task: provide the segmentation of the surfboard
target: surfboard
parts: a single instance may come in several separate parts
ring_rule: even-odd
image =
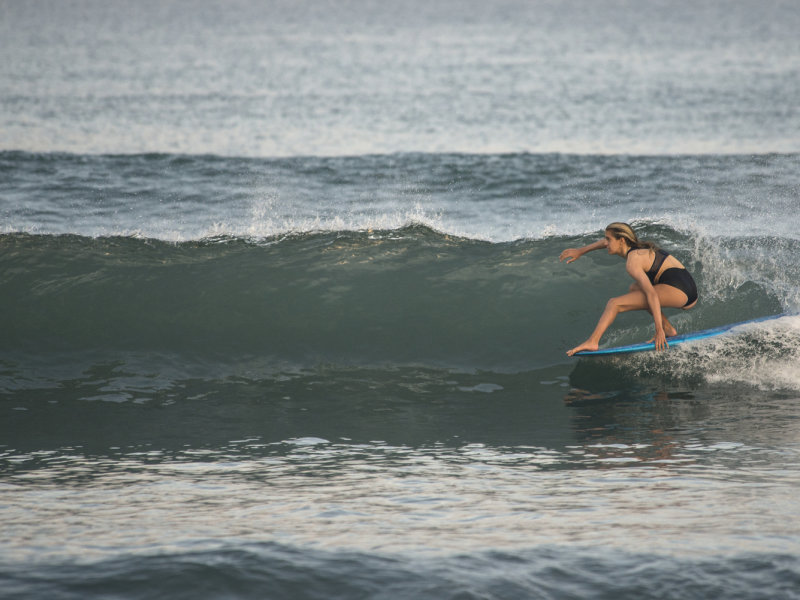
[[[667,343],[670,348],[687,342],[691,342],[705,339],[717,336],[729,332],[738,327],[745,325],[767,321],[787,316],[786,314],[781,314],[757,318],[745,321],[720,326],[667,338]],[[635,344],[599,349],[595,351],[583,351],[572,355],[578,357],[622,354],[646,351],[655,349],[655,342],[644,342]]]

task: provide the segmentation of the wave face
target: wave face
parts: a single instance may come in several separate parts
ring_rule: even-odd
[[[258,241],[224,238],[176,243],[145,239],[13,234],[0,237],[3,294],[0,311],[7,316],[0,348],[3,354],[65,352],[140,352],[175,353],[198,357],[252,356],[309,367],[321,364],[358,365],[431,365],[456,368],[519,371],[563,362],[563,351],[589,333],[607,297],[624,292],[622,266],[615,257],[586,257],[571,265],[560,264],[557,257],[564,247],[585,243],[584,238],[556,238],[493,243],[450,236],[423,226],[410,226],[395,230],[305,233]],[[698,241],[667,227],[653,226],[645,233],[671,249],[694,271],[702,294],[698,309],[674,315],[681,330],[712,326],[786,310],[785,297],[779,295],[786,280],[746,280],[734,286],[719,281],[718,271],[735,272],[734,255],[747,245],[743,239],[718,247],[715,261],[701,265],[691,255]],[[645,313],[620,316],[605,342],[619,343],[648,336],[652,323]],[[772,243],[771,260],[781,263],[777,251],[782,251],[787,265],[800,243]],[[790,270],[781,276],[790,279],[797,274]]]
[[[548,241],[494,244],[450,237],[423,227],[410,227],[394,231],[310,233],[255,243],[237,239],[220,239],[176,244],[129,238],[90,239],[74,236],[3,236],[4,296],[2,310],[15,318],[7,324],[3,350],[96,349],[174,352],[215,356],[231,353],[278,357],[301,363],[460,363],[468,366],[517,365],[546,359],[559,331],[541,331],[536,317],[553,308],[565,287],[548,292],[557,244]]]

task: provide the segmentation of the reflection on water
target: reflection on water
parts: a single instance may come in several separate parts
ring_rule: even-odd
[[[299,438],[272,445],[247,439],[213,451],[187,451],[164,460],[158,451],[131,452],[112,460],[56,453],[2,456],[9,463],[38,462],[39,468],[27,468],[4,479],[2,517],[9,541],[2,560],[37,560],[99,557],[118,548],[147,552],[215,546],[223,541],[248,542],[278,540],[286,543],[374,551],[449,551],[520,547],[542,544],[602,544],[672,554],[688,545],[694,552],[727,553],[734,542],[751,551],[772,551],[795,514],[796,456],[781,461],[778,451],[733,443],[672,442],[666,457],[663,444],[610,442],[575,445],[560,451],[529,447],[493,448],[476,443],[453,449],[442,446],[415,448],[327,441],[319,438]],[[747,467],[768,459],[773,466],[752,471]],[[60,548],[46,542],[54,538],[66,541]],[[40,547],[49,547],[52,556],[43,556]],[[163,534],[167,529],[175,533],[167,541]]]

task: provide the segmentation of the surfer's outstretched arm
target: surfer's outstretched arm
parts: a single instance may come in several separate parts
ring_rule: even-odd
[[[580,248],[569,248],[564,250],[559,257],[560,262],[566,260],[567,264],[576,260],[588,252],[600,249],[607,248],[608,244],[606,238]]]

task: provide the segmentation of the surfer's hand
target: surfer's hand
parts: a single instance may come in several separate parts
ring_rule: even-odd
[[[666,336],[664,330],[662,329],[657,331],[653,341],[655,342],[655,348],[657,351],[666,349],[668,348],[668,344],[666,340]]]
[[[575,248],[568,248],[561,253],[559,259],[560,262],[566,260],[567,263],[570,263],[578,259],[582,254],[580,250]]]

